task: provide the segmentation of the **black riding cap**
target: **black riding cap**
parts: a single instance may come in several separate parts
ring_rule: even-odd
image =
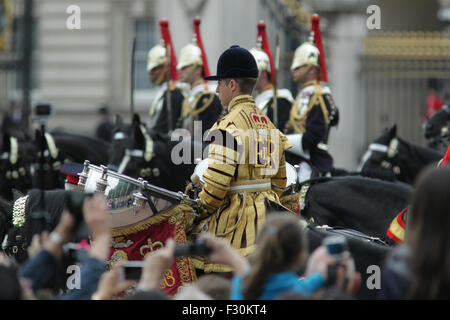
[[[228,49],[222,53],[222,54],[219,58],[217,65],[217,75],[213,76],[205,77],[206,80],[216,80],[228,78],[258,78],[258,69],[257,64],[253,56],[249,51],[244,48],[242,48],[237,45],[233,45]]]

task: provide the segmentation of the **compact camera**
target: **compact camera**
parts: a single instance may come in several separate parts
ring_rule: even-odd
[[[46,122],[52,115],[52,106],[49,104],[37,104],[34,109],[34,118],[39,121],[44,122]]]
[[[182,256],[203,256],[208,255],[212,251],[210,247],[207,245],[206,240],[202,239],[196,239],[195,243],[189,244],[176,244],[175,249],[174,255],[177,257]]]
[[[333,257],[337,260],[340,260],[342,257],[344,252],[348,251],[348,246],[346,238],[342,236],[336,236],[338,235],[334,236],[330,236],[324,239],[322,244],[327,248],[327,251],[329,255]]]

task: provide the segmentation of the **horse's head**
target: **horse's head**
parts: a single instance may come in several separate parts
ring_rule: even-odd
[[[31,144],[25,142],[21,142],[17,137],[10,136],[5,132],[2,139],[2,144],[0,148],[0,196],[4,197],[9,200],[12,200],[12,189],[16,189],[22,192],[24,192],[32,187],[30,168],[31,162],[29,158],[33,152],[26,147]]]
[[[140,120],[139,116],[135,114],[131,125],[125,124],[120,116],[116,117],[115,127],[113,131],[113,137],[109,154],[109,160],[108,167],[113,170],[118,172],[135,178],[139,177],[143,177],[142,170],[148,167],[148,163],[153,156],[153,140],[151,139],[146,127]]]
[[[429,140],[429,145],[434,148],[438,147],[440,143],[444,142],[447,145],[450,139],[450,107],[446,105],[440,110],[433,114],[430,118],[424,125],[424,135],[427,140]]]
[[[433,149],[410,143],[398,137],[396,124],[393,127],[386,131],[377,139],[369,147],[361,162],[359,169],[362,175],[373,175],[377,172],[382,176],[389,174],[395,177],[396,180],[408,183],[413,183],[417,175],[426,165],[439,161],[442,157],[441,153]]]
[[[363,174],[371,174],[378,171],[383,177],[387,171],[392,172],[396,177],[401,174],[401,170],[399,166],[397,156],[399,152],[399,147],[400,141],[397,136],[397,128],[395,124],[392,127],[383,131],[382,135],[369,145],[368,149],[362,159],[358,170]]]

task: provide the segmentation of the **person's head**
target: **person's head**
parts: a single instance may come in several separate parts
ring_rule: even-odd
[[[22,289],[18,275],[18,271],[17,268],[11,260],[7,256],[0,252],[0,284],[1,282],[0,291],[0,300],[18,300],[22,299]]]
[[[108,120],[110,115],[109,108],[106,104],[102,104],[102,106],[98,109],[98,113],[99,117],[103,120]]]
[[[302,83],[313,80],[317,79],[320,73],[319,55],[319,51],[315,45],[310,42],[305,42],[296,49],[293,60],[291,66],[291,73],[294,81]]]
[[[138,291],[134,294],[126,297],[125,300],[170,300],[169,296],[164,292],[162,290],[156,289],[151,289],[153,290]]]
[[[212,300],[212,297],[207,294],[200,289],[195,283],[191,283],[182,287],[179,291],[174,297],[174,300]]]
[[[411,208],[408,212],[407,226],[405,236],[405,241],[411,249],[411,262],[413,277],[413,282],[411,286],[411,297],[423,299],[450,298],[450,254],[449,250],[450,246],[450,213],[450,198],[447,193],[450,188],[450,167],[445,166],[436,168],[428,168],[418,176],[412,196]]]
[[[306,235],[303,231],[303,227],[298,217],[286,214],[273,214],[268,217],[257,237],[256,244],[256,249],[250,258],[251,264],[251,269],[249,274],[245,278],[243,282],[243,293],[245,299],[256,299],[260,296],[267,279],[270,274],[288,271],[298,271],[303,268],[308,256],[307,241]]]
[[[217,65],[217,74],[214,76],[206,77],[205,80],[219,80],[216,91],[223,106],[228,106],[229,102],[236,96],[244,94],[251,94],[258,78],[258,69],[257,64],[252,54],[247,50],[236,45],[234,45],[223,52],[219,58]]]
[[[217,300],[227,300],[230,298],[231,288],[231,281],[221,276],[213,274],[207,274],[200,276],[196,282],[196,284],[200,290],[209,295],[212,299]]]
[[[203,79],[204,75],[203,63],[201,49],[196,45],[191,43],[185,46],[181,51],[179,61],[177,65],[177,69],[179,73],[179,77],[181,82],[186,82],[192,85],[196,82]]]
[[[149,73],[150,79],[153,85],[159,85],[166,80],[166,65],[167,61],[166,50],[162,45],[158,44],[153,47],[148,53],[147,66],[147,72]]]
[[[265,53],[262,49],[256,48],[252,48],[250,51],[254,57],[257,63],[259,74],[258,80],[255,87],[258,92],[260,92],[271,83],[271,72],[270,61],[268,56],[266,52]]]

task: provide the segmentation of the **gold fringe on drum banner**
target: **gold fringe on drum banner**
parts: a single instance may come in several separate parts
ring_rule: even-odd
[[[194,209],[187,205],[181,204],[136,224],[119,228],[113,228],[112,233],[113,239],[110,251],[110,266],[119,261],[139,261],[144,260],[146,255],[163,247],[169,238],[173,238],[176,243],[187,243],[186,230],[192,226],[194,215]],[[171,266],[165,273],[161,283],[161,289],[170,295],[176,294],[182,286],[196,280],[196,275],[195,270],[189,257],[177,257]]]
[[[185,224],[187,226],[191,226],[194,218],[193,212],[193,208],[188,205],[181,204],[171,208],[165,212],[160,213],[147,219],[135,224],[128,226],[116,228],[112,229],[112,237],[120,236],[124,236],[138,232],[147,229],[152,225],[160,223],[169,219],[173,216],[182,212],[183,212],[189,215]]]

